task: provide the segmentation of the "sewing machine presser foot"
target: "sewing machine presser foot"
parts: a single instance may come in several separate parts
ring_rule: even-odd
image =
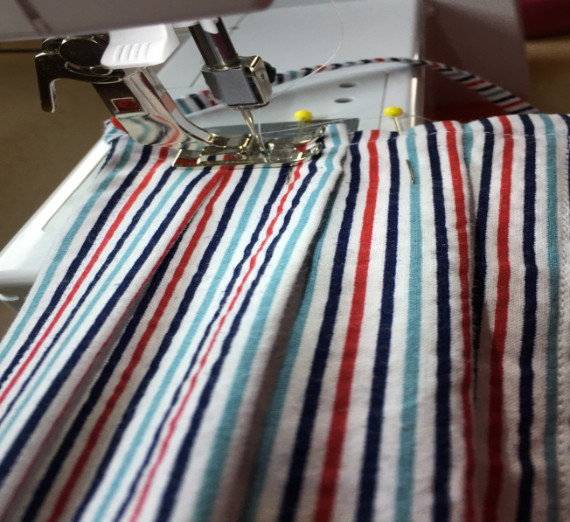
[[[226,136],[228,140],[224,147],[215,146],[196,143],[190,148],[179,150],[173,165],[177,167],[248,165],[263,165],[273,167],[279,167],[285,164],[294,165],[319,154],[322,149],[322,143],[320,139],[325,133],[326,125],[322,125],[309,132],[305,133],[300,137],[296,136],[284,135],[264,140],[263,145],[254,139],[251,134]]]

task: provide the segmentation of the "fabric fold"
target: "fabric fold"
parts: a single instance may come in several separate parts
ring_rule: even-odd
[[[62,261],[57,256],[46,272],[54,277],[40,298],[28,302],[37,321],[14,326],[6,344],[2,417],[3,461],[4,508],[10,516],[56,520],[74,513],[85,518],[134,517],[151,509],[168,517],[181,487],[208,466],[210,477],[223,468],[225,477],[229,473],[220,454],[248,432],[249,416],[259,414],[249,406],[254,397],[268,391],[256,389],[276,338],[287,298],[298,275],[340,177],[347,140],[344,129],[331,127],[319,157],[298,167],[184,170],[171,168],[172,152],[140,146],[113,131],[109,135],[117,151],[97,176],[105,180],[91,198],[97,201],[66,243]],[[216,409],[230,397],[221,420]],[[216,459],[208,457],[213,439],[217,446]]]

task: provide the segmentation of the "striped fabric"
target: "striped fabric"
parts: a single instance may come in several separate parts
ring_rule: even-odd
[[[185,170],[171,168],[172,152],[137,145],[115,131],[109,134],[112,148],[91,195],[33,289],[21,313],[0,348],[0,520],[216,520],[567,520],[570,516],[570,395],[570,292],[569,116],[521,115],[483,120],[466,125],[446,121],[415,128],[403,135],[373,131],[347,136],[342,127],[330,126],[321,156],[298,167]],[[417,183],[410,184],[405,159],[409,158]]]

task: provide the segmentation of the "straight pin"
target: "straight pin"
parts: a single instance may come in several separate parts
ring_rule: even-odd
[[[305,123],[311,121],[312,119],[312,114],[310,111],[304,110],[298,110],[294,115],[295,119],[299,122],[298,127],[299,125],[299,135],[298,137],[299,141],[302,139],[303,131]]]
[[[305,123],[312,120],[312,112],[305,110],[300,110],[294,113],[294,117],[298,122],[298,141],[301,142],[302,140],[304,127]],[[291,175],[294,166],[291,166],[288,173],[287,180],[289,184]]]
[[[384,115],[388,117],[393,119],[395,126],[399,136],[403,135],[400,124],[399,117],[403,114],[403,110],[399,107],[392,106],[388,107],[384,111]],[[408,158],[405,159],[409,172],[411,182],[415,185],[415,179],[411,165],[411,164]]]

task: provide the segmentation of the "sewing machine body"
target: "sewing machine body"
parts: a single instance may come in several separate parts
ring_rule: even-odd
[[[329,2],[305,2],[301,5],[289,6],[294,0],[276,1],[271,9],[254,13],[228,16],[224,20],[236,48],[244,55],[259,53],[280,71],[294,70],[322,63],[330,58],[336,62],[383,56],[415,56],[418,52],[418,0],[339,0],[335,7]],[[393,121],[383,116],[383,109],[388,105],[398,105],[411,115],[421,114],[421,72],[400,64],[376,64],[327,72],[275,87],[270,104],[254,112],[256,124],[260,123],[263,134],[264,125],[294,122],[293,114],[300,109],[310,110],[315,120],[358,120],[359,129],[380,128],[389,131],[395,130]],[[18,309],[53,246],[59,242],[67,220],[77,212],[83,202],[82,194],[107,150],[107,146],[100,141],[0,254],[0,299]],[[200,72],[203,62],[193,41],[189,38],[180,45],[166,64],[156,68],[158,77],[174,99],[208,88]],[[206,129],[214,129],[241,126],[246,130],[240,111],[218,105],[189,116],[193,123]],[[382,21],[380,26],[368,22],[373,19]],[[342,44],[335,54],[340,40]]]
[[[272,0],[218,0],[206,2],[194,1],[163,1],[158,9],[156,2],[138,1],[99,0],[95,2],[71,0],[43,0],[39,2],[24,0],[2,0],[2,9],[3,15],[0,19],[0,40],[13,40],[34,39],[39,37],[62,36],[94,33],[122,27],[132,27],[160,23],[170,23],[235,13],[241,13],[263,9],[270,4]]]

